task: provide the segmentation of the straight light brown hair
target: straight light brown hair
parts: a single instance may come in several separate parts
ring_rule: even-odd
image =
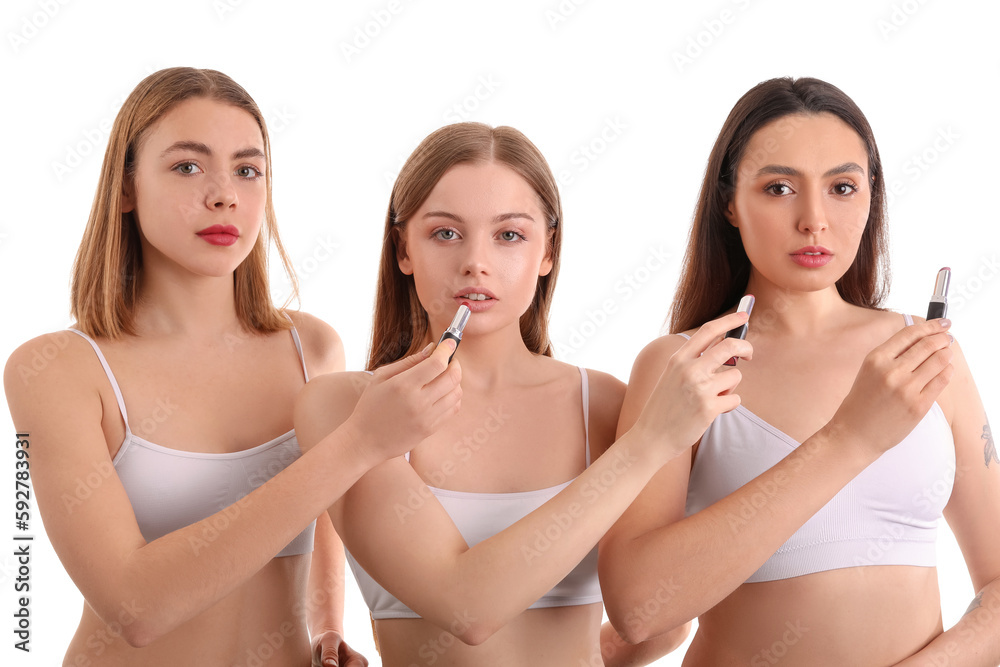
[[[226,75],[214,70],[179,67],[157,71],[140,82],[124,102],[113,124],[92,209],[73,267],[71,289],[71,312],[81,329],[92,336],[115,339],[135,333],[134,312],[142,280],[143,265],[139,230],[132,212],[122,213],[122,194],[135,175],[139,150],[149,129],[178,103],[191,98],[206,98],[234,106],[249,113],[257,122],[263,138],[266,167],[266,200],[263,225],[251,252],[233,273],[237,317],[246,330],[262,333],[288,329],[291,323],[272,303],[268,279],[267,254],[269,243],[273,242],[292,284],[290,300],[299,296],[295,274],[279,238],[273,206],[269,140],[263,116],[255,102],[242,87]]]
[[[693,221],[677,291],[670,311],[669,332],[678,333],[697,327],[736,306],[747,287],[751,266],[738,230],[729,224],[724,214],[735,192],[737,170],[752,136],[764,125],[791,115],[831,113],[854,129],[866,147],[872,195],[869,215],[854,262],[836,284],[839,294],[847,303],[870,308],[880,308],[888,292],[889,277],[885,187],[882,166],[874,136],[868,121],[854,102],[836,86],[814,78],[786,78],[764,81],[746,93],[735,105],[725,122],[710,155]]]
[[[483,123],[466,123],[449,125],[429,134],[408,158],[394,184],[386,217],[374,311],[372,338],[367,368],[372,370],[414,353],[422,347],[428,334],[428,316],[417,296],[413,276],[403,274],[398,265],[399,250],[407,222],[426,200],[435,186],[448,169],[458,164],[480,162],[493,162],[509,167],[523,178],[537,194],[549,233],[549,251],[553,269],[546,275],[539,277],[531,306],[520,318],[520,331],[526,347],[533,353],[552,356],[551,344],[548,336],[548,316],[559,268],[562,210],[555,178],[540,151],[520,131],[504,126],[493,128]]]

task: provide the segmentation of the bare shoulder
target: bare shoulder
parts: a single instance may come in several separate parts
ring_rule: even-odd
[[[344,370],[344,350],[342,341],[335,329],[324,321],[308,313],[297,311],[286,311],[298,332],[303,349],[303,354],[311,377]]]
[[[107,385],[99,360],[90,345],[80,336],[68,331],[60,331],[39,336],[26,342],[16,349],[7,360],[4,372],[4,385],[9,409],[16,428],[20,431],[38,431],[57,423],[86,420],[99,424],[103,416],[102,384]]]
[[[318,376],[311,379],[297,396],[294,411],[294,424],[303,450],[307,449],[338,427],[351,415],[362,393],[371,381],[371,375],[364,372],[338,372]]]
[[[652,373],[658,377],[672,356],[688,341],[683,335],[672,334],[658,337],[646,345],[637,356],[633,365],[632,374],[633,379],[639,373],[643,374]],[[689,335],[694,333],[698,330],[692,330]]]

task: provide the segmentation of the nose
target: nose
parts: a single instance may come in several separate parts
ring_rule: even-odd
[[[206,198],[205,202],[207,207],[218,210],[221,210],[237,206],[238,201],[236,190],[231,179],[226,176],[218,174],[215,174],[207,181]]]
[[[809,191],[800,196],[801,207],[799,212],[798,229],[805,233],[817,233],[826,230],[829,226],[823,193]]]
[[[466,276],[488,273],[489,261],[489,240],[485,235],[477,234],[473,234],[468,237],[463,245],[465,251],[462,258],[461,273]]]

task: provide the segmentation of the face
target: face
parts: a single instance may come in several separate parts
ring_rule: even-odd
[[[553,266],[549,254],[549,233],[537,194],[523,178],[506,166],[491,162],[459,164],[446,171],[423,204],[406,224],[398,256],[398,266],[404,274],[413,275],[418,296],[430,319],[432,331],[439,331],[446,327],[460,304],[467,302],[474,314],[466,330],[470,334],[517,324],[519,318],[530,306],[539,276],[547,275]]]
[[[136,173],[123,198],[123,211],[134,211],[140,231],[145,271],[166,267],[203,276],[224,276],[230,274],[250,253],[262,225],[266,200],[265,159],[262,134],[254,118],[247,112],[222,102],[196,97],[179,103],[150,128],[138,151]]]
[[[754,134],[738,167],[735,192],[726,212],[729,223],[738,228],[752,267],[751,283],[762,279],[781,287],[798,291],[813,291],[832,287],[853,263],[869,214],[871,199],[871,186],[866,149],[860,136],[842,120],[828,113],[788,116],[769,123]]]

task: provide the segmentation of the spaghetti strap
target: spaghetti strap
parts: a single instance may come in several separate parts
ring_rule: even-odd
[[[309,381],[308,371],[307,371],[300,339],[296,329],[293,323],[290,331],[301,363],[305,382],[308,383]],[[284,313],[291,323],[291,318],[287,313]]]
[[[112,387],[123,418],[127,435],[131,435],[126,409],[121,391],[116,379],[109,366],[103,354],[94,340],[89,336],[81,331],[71,328],[67,330],[79,335],[89,342],[95,351]]]
[[[690,340],[691,337],[688,334],[684,333],[679,333],[675,335],[678,335],[683,337],[687,340]]]
[[[904,321],[907,327],[908,326],[915,324],[914,323],[911,315],[907,314],[903,314]]]
[[[579,367],[581,378],[582,401],[584,425],[585,429],[585,453],[586,467],[589,467],[591,463],[591,454],[589,446],[589,382],[587,372],[585,368]]]

